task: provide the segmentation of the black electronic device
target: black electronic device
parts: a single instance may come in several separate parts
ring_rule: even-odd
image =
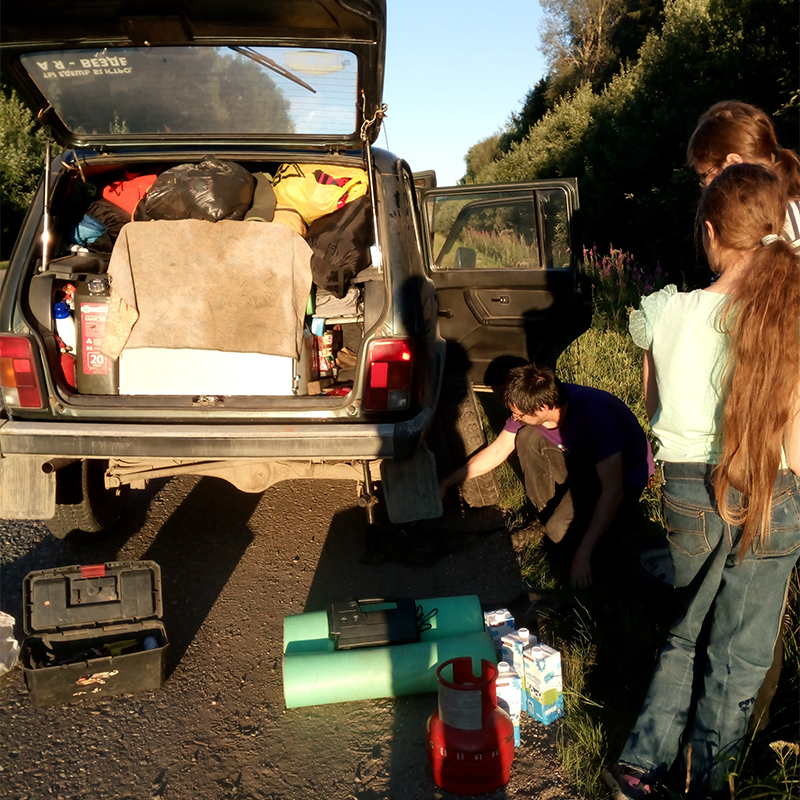
[[[405,644],[419,641],[420,637],[415,600],[404,597],[361,600],[349,599],[333,602],[328,609],[329,634],[334,640],[336,649],[343,650],[365,647]]]

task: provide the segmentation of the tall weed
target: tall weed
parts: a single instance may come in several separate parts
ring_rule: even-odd
[[[601,253],[595,244],[591,249],[584,248],[584,262],[586,273],[592,282],[595,302],[595,325],[626,333],[629,311],[638,306],[640,298],[664,287],[667,283],[667,276],[658,264],[653,270],[637,265],[631,255],[610,246],[608,253]]]

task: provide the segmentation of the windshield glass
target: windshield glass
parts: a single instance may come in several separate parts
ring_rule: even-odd
[[[210,134],[349,135],[356,127],[357,57],[352,52],[329,49],[197,47],[175,47],[132,47],[42,52],[23,56],[21,63],[72,133],[105,139],[132,134]]]

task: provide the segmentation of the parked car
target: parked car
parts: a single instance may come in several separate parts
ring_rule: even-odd
[[[468,438],[453,460],[465,457],[484,441],[471,387],[485,388],[502,356],[552,362],[589,324],[591,309],[574,228],[579,208],[577,183],[569,178],[524,184],[436,188],[430,173],[417,178],[402,158],[374,147],[384,111],[385,0],[308,0],[303,3],[179,1],[169,4],[103,1],[74,5],[31,0],[4,7],[0,40],[1,69],[49,132],[54,148],[14,248],[0,295],[0,381],[4,398],[0,440],[0,517],[45,520],[54,535],[103,530],[119,519],[129,487],[142,489],[148,480],[185,474],[218,476],[251,493],[290,478],[353,479],[368,511],[375,501],[375,482],[382,481],[388,516],[395,522],[438,513],[437,467],[425,438],[445,447]],[[364,172],[359,191],[366,210],[360,231],[337,234],[320,253],[306,240],[311,215],[281,201],[276,176],[300,173],[326,187],[341,187],[353,172]],[[189,176],[188,191],[220,215],[158,216],[151,193],[177,175]],[[350,242],[348,256],[359,262],[333,292],[327,280],[309,274],[309,261]],[[226,198],[216,168],[245,174],[250,186]],[[255,211],[260,186],[276,195],[268,219]],[[355,191],[322,217],[333,223],[355,202]],[[497,501],[490,485],[488,495],[471,497],[474,503]],[[427,436],[440,423],[453,429],[447,435]],[[114,224],[116,206],[124,210],[123,227]]]

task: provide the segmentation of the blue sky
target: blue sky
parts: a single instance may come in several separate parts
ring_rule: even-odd
[[[390,108],[377,144],[404,158],[414,171],[436,169],[438,185],[453,185],[465,172],[464,156],[472,145],[498,131],[514,111],[519,111],[526,94],[546,72],[545,62],[538,50],[541,9],[536,0],[387,0],[387,46],[384,100]]]

